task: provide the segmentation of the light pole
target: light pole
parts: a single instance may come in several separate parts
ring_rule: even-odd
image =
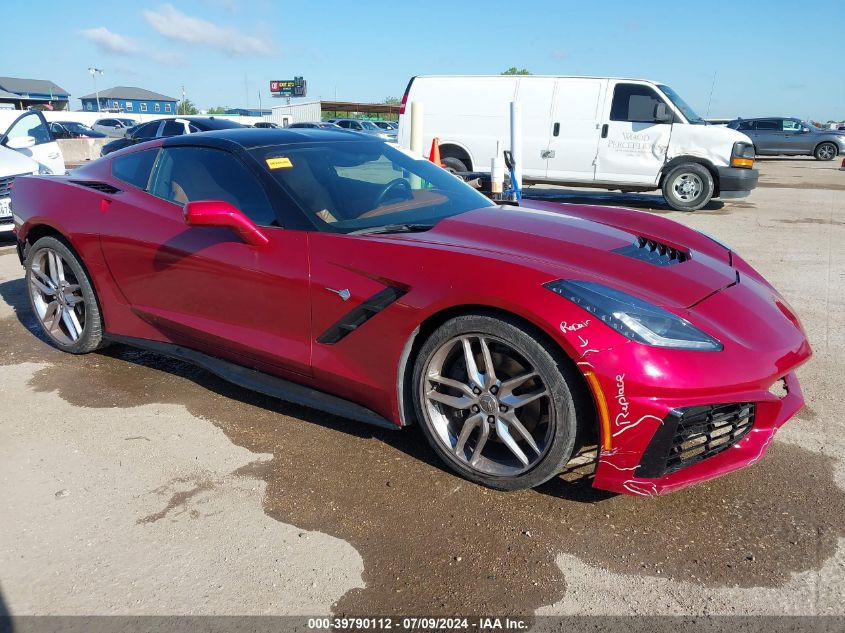
[[[89,67],[88,71],[92,76],[94,82],[96,99],[97,107],[97,112],[100,112],[100,105],[98,87],[97,89],[96,75],[99,74],[101,75],[105,72],[101,69],[93,67]]]

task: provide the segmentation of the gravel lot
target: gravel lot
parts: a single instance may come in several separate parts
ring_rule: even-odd
[[[833,163],[775,159],[760,161],[761,186],[749,197],[690,214],[669,211],[660,197],[531,187],[529,195],[639,207],[705,231],[729,243],[779,288],[801,316],[816,354],[799,372],[808,405],[781,431],[767,457],[752,468],[657,500],[612,496],[593,491],[586,482],[555,480],[537,490],[506,494],[477,487],[442,470],[416,429],[391,433],[251,394],[186,365],[120,346],[80,358],[58,353],[39,338],[28,305],[20,268],[10,239],[0,243],[0,527],[0,606],[13,614],[675,614],[845,614],[845,421],[840,408],[845,388],[845,174]]]

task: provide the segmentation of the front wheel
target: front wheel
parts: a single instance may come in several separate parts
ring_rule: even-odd
[[[466,479],[497,489],[514,490],[537,486],[559,473],[571,457],[576,437],[577,420],[573,396],[560,364],[546,347],[518,327],[506,321],[484,315],[469,315],[451,319],[434,332],[423,345],[416,359],[413,375],[415,408],[426,438],[443,461]]]
[[[448,171],[454,173],[461,172],[467,172],[468,169],[465,163],[460,159],[453,157],[444,157],[441,161],[443,167]]]
[[[674,167],[663,180],[662,191],[664,198],[671,208],[681,211],[695,211],[704,207],[711,199],[715,189],[713,177],[709,170],[701,164],[689,163]]]
[[[814,157],[818,160],[829,161],[834,159],[837,154],[837,147],[833,143],[827,142],[823,142],[817,146],[814,153]]]
[[[101,315],[92,284],[79,259],[63,241],[51,236],[38,239],[28,252],[25,267],[25,275],[31,306],[43,330],[55,346],[64,351],[76,354],[91,352],[101,347],[103,343]]]

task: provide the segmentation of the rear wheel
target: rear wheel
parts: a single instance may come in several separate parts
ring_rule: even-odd
[[[826,161],[833,160],[837,154],[837,148],[832,142],[823,142],[817,146],[814,153],[814,157],[818,160],[822,160]]]
[[[416,412],[427,440],[442,459],[455,471],[467,479],[496,489],[513,490],[537,486],[559,473],[571,456],[576,436],[577,420],[572,393],[557,361],[546,347],[511,323],[490,316],[471,315],[453,318],[435,331],[423,345],[416,359],[413,376]]]
[[[674,209],[684,211],[693,211],[703,208],[711,199],[715,188],[713,178],[709,170],[701,164],[693,163],[677,165],[667,174],[663,181],[662,190],[663,195],[668,204]]]
[[[453,157],[446,157],[441,159],[442,164],[444,168],[448,171],[453,172],[467,172],[468,168],[465,163],[461,160],[457,158]]]
[[[29,250],[25,266],[27,287],[32,308],[43,330],[55,346],[64,351],[76,354],[91,352],[102,346],[102,319],[92,284],[79,259],[64,242],[54,237],[39,238]]]

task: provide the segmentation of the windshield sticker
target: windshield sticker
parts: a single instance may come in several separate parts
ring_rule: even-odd
[[[293,164],[289,158],[285,157],[275,157],[273,158],[267,158],[266,161],[267,166],[272,170],[285,168],[289,168],[293,167]]]

